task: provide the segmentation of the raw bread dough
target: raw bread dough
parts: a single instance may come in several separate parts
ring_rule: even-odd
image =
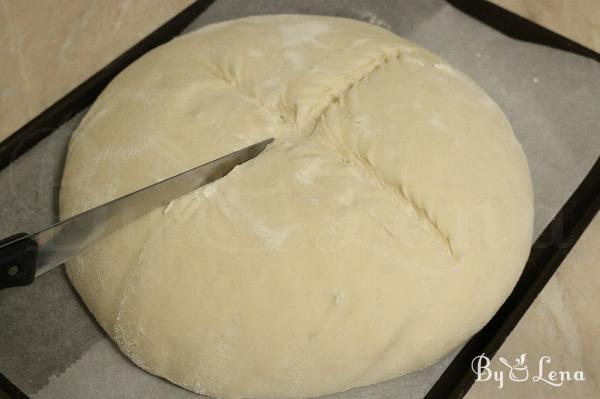
[[[212,25],[174,40],[144,56],[117,77],[95,103],[72,138],[65,168],[60,205],[63,218],[272,135],[276,140],[260,156],[237,168],[223,179],[176,200],[103,239],[67,265],[69,277],[101,325],[136,365],[194,391],[225,398],[251,397],[270,398],[310,397],[391,379],[429,365],[477,332],[505,300],[521,273],[532,239],[532,191],[527,162],[501,110],[476,84],[435,55],[383,29],[357,21],[328,17],[286,15],[254,17]]]

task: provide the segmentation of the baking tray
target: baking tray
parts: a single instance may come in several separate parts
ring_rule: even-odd
[[[23,164],[37,168],[37,191],[48,194],[21,209],[10,209],[1,217],[14,223],[14,230],[25,228],[33,230],[55,218],[55,201],[62,163],[62,159],[50,158],[45,154],[64,152],[68,138],[83,114],[72,116],[85,109],[116,74],[139,56],[174,36],[199,15],[192,28],[214,21],[248,15],[258,10],[262,13],[297,12],[341,15],[364,20],[387,27],[386,19],[378,16],[398,14],[407,11],[413,14],[390,27],[398,33],[431,49],[456,64],[456,60],[443,46],[448,42],[434,37],[424,38],[413,31],[436,17],[436,12],[448,12],[446,3],[431,0],[415,2],[374,1],[368,8],[352,9],[358,2],[341,1],[332,6],[307,2],[292,6],[273,1],[258,1],[250,5],[232,1],[218,1],[203,14],[212,1],[197,1],[0,144],[0,167],[12,163],[8,180],[10,190],[16,197],[24,185],[33,183],[26,179]],[[572,194],[567,201],[554,199],[554,205],[541,217],[536,213],[537,232],[551,219],[533,246],[531,255],[522,277],[510,297],[485,328],[462,347],[428,369],[401,378],[392,383],[377,384],[383,387],[377,391],[380,397],[417,397],[436,398],[461,397],[474,381],[474,375],[470,370],[471,358],[482,353],[492,355],[499,347],[569,251],[600,206],[600,161],[589,163],[577,176],[586,176],[576,190],[578,180],[563,191]],[[0,331],[0,344],[14,346],[13,357],[23,355],[24,359],[11,359],[7,364],[30,365],[24,376],[0,365],[0,370],[20,381],[25,390],[33,393],[41,387],[35,380],[41,376],[58,379],[36,370],[35,363],[58,362],[51,353],[64,351],[68,356],[49,368],[56,373],[69,374],[64,369],[73,363],[84,363],[90,341],[108,339],[95,323],[60,270],[44,277],[43,288],[30,287],[9,297],[9,292],[0,294],[0,319],[24,328],[7,328],[12,334],[8,336]],[[448,2],[466,18],[467,13],[506,35],[566,51],[598,61],[598,54],[498,7],[483,1],[453,1]],[[14,398],[27,396],[0,374],[0,387]],[[158,397],[187,397],[187,391],[166,388]],[[486,79],[460,64],[459,67],[485,86]],[[144,373],[145,378],[157,387],[173,386]],[[357,398],[370,391],[354,390],[338,396]],[[137,395],[124,387],[119,387],[120,396]],[[111,361],[130,363],[118,352]],[[55,303],[66,303],[62,313],[52,309]],[[73,340],[62,338],[60,333],[77,334]],[[49,138],[38,146],[32,146],[49,134]],[[50,323],[46,315],[53,312],[54,320]],[[594,141],[592,147],[600,149],[600,143]],[[526,152],[533,144],[524,142]],[[22,350],[32,345],[37,350]],[[13,232],[0,229],[0,233],[7,234]],[[117,350],[108,343],[109,351]],[[598,130],[591,131],[592,139]]]

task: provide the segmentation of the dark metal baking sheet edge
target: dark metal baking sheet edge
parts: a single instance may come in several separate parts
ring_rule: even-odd
[[[4,375],[0,373],[0,399],[28,399],[28,397],[17,387],[10,382]]]

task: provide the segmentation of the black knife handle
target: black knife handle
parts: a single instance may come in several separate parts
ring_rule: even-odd
[[[22,239],[10,245],[2,246],[2,245],[27,236],[27,233],[19,233],[0,240],[0,289],[28,285],[33,282],[35,275],[38,252],[37,243],[31,239]]]

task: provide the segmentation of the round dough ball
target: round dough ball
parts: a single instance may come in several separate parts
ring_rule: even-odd
[[[174,40],[144,56],[116,77],[89,111],[71,140],[60,199],[61,214],[64,218],[270,136],[276,139],[264,152],[220,180],[177,199],[104,238],[68,263],[68,276],[103,328],[138,366],[193,391],[219,397],[301,398],[315,396],[391,379],[431,364],[477,332],[492,316],[511,291],[526,261],[532,237],[532,189],[526,160],[502,111],[476,84],[435,55],[381,28],[352,20],[319,16],[280,15],[248,18],[212,25]]]

